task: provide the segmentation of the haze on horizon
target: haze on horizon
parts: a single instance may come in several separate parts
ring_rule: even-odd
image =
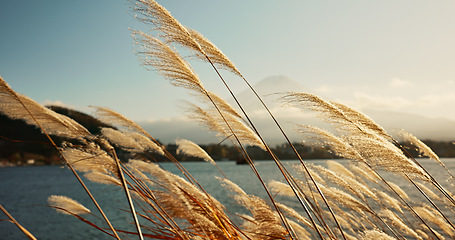
[[[202,33],[220,48],[253,84],[272,76],[285,76],[326,99],[339,101],[358,109],[401,113],[433,119],[445,119],[450,122],[455,121],[455,45],[454,16],[455,2],[451,1],[430,2],[422,0],[407,2],[377,1],[367,2],[345,1],[289,1],[283,2],[267,1],[258,2],[237,0],[225,2],[160,1],[181,23]],[[0,27],[2,34],[0,45],[0,74],[14,90],[44,104],[60,104],[90,113],[89,105],[109,107],[136,121],[158,123],[180,121],[184,114],[179,106],[182,99],[191,99],[186,92],[173,87],[159,75],[142,67],[133,52],[133,41],[128,28],[148,31],[146,26],[136,21],[129,10],[128,1],[56,1],[45,0],[37,2],[15,1],[0,1]],[[206,87],[222,96],[228,96],[211,69],[196,62],[191,62]],[[225,74],[237,94],[246,88],[239,79],[229,74]],[[412,118],[413,124],[423,118]]]

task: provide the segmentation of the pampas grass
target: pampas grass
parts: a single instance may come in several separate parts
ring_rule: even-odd
[[[65,214],[72,215],[70,214],[80,215],[85,214],[89,214],[92,212],[91,211],[81,204],[75,200],[72,199],[65,196],[64,196],[53,195],[48,198],[48,203],[53,207],[57,208],[57,211],[62,213]]]
[[[177,138],[176,143],[178,147],[177,150],[177,154],[183,154],[191,156],[200,158],[209,163],[216,165],[215,161],[213,160],[207,152],[194,142],[184,139],[178,139]]]
[[[174,86],[183,88],[203,106],[188,101],[186,111],[191,119],[198,121],[210,131],[216,132],[221,140],[229,139],[252,170],[251,174],[259,180],[266,198],[246,192],[235,181],[224,174],[210,155],[194,142],[184,139],[176,139],[177,153],[199,158],[217,167],[224,178],[213,179],[227,190],[226,198],[232,198],[244,212],[236,214],[236,209],[227,209],[221,202],[206,191],[187,169],[162,145],[136,123],[119,113],[107,108],[95,107],[95,115],[102,121],[113,125],[117,128],[104,128],[99,135],[93,135],[75,121],[45,108],[31,99],[15,92],[0,77],[0,113],[14,119],[21,119],[40,128],[53,143],[52,137],[59,136],[68,140],[61,146],[54,145],[66,165],[71,169],[95,204],[110,229],[103,228],[97,218],[93,222],[79,216],[88,213],[97,215],[74,200],[61,196],[49,196],[48,203],[59,212],[71,215],[111,237],[119,238],[117,231],[123,232],[128,238],[173,239],[418,239],[441,239],[454,237],[453,212],[443,210],[454,208],[453,194],[446,189],[415,159],[385,130],[366,115],[344,104],[326,100],[312,94],[295,92],[281,93],[281,100],[288,105],[317,112],[320,120],[329,123],[332,128],[328,130],[296,123],[296,129],[306,143],[323,147],[340,157],[350,160],[350,164],[340,164],[337,160],[326,161],[327,167],[309,164],[304,161],[273,114],[237,68],[216,46],[198,32],[182,25],[164,8],[153,0],[136,0],[131,7],[138,19],[151,28],[147,32],[132,30],[139,59],[148,69],[157,71]],[[224,79],[222,70],[227,70],[243,80],[262,103],[282,135],[292,148],[298,161],[290,168],[279,159],[269,147],[254,123]],[[84,172],[87,180],[123,189],[136,230],[130,233],[112,225],[79,176],[77,172]],[[204,87],[189,60],[203,60],[211,66],[233,98],[242,115],[224,99]],[[276,179],[265,180],[246,150],[247,145],[256,146],[266,151],[273,160],[280,174]],[[412,142],[420,151],[450,172],[434,152],[411,134],[402,133],[406,140]],[[177,166],[178,175],[165,170],[149,155],[151,151]],[[121,162],[115,153],[119,150],[128,151],[141,158]],[[180,49],[189,50],[197,58],[181,56]],[[34,237],[16,221],[15,224],[30,238]],[[415,187],[413,192],[401,187],[402,182]]]

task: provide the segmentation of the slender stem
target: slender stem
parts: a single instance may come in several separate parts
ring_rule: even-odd
[[[453,198],[442,186],[416,159],[400,144],[394,139],[392,137],[392,140],[396,146],[398,146],[407,156],[423,170],[428,176],[433,184],[453,205],[455,205],[455,201]]]
[[[408,202],[404,199],[402,197],[384,178],[369,164],[365,161],[361,161],[365,164],[381,179],[381,181],[385,183],[387,187],[393,191],[411,211],[417,218],[419,220],[425,225],[434,236],[438,239],[440,239],[434,231],[415,211],[412,206],[410,206]]]
[[[118,174],[121,180],[123,188],[125,192],[134,220],[138,235],[140,240],[144,240],[144,238],[142,232],[137,216],[135,209],[128,187],[126,180],[123,173],[121,165],[114,148],[111,148],[110,151],[116,162],[116,163],[118,170]]]
[[[297,198],[304,209],[309,218],[311,223],[315,229],[318,235],[321,239],[324,239],[313,218],[310,213],[311,212],[312,212],[317,216],[319,215],[315,213],[315,208],[311,203],[308,198],[304,193],[303,195],[303,190],[300,187],[297,182],[284,166],[282,170],[279,166],[279,168],[287,174],[283,174],[283,175],[290,186],[293,192]],[[328,226],[322,217],[320,218],[322,219],[318,219],[322,225],[323,225],[325,230],[328,235],[333,235],[333,233]],[[312,207],[311,211],[303,202],[304,199],[307,205]],[[303,199],[301,198],[300,193],[305,198]],[[279,164],[282,165],[281,161]]]
[[[374,217],[378,219],[394,234],[396,238],[400,238],[399,237],[393,228],[390,227],[376,212],[371,206],[368,202],[365,197],[352,187],[350,186],[347,187],[356,195],[356,196],[364,202],[366,207],[369,209],[369,213],[373,215]],[[386,208],[386,207],[381,201],[380,203]],[[402,238],[404,237],[402,236],[401,236]],[[377,225],[376,223],[375,225]]]
[[[148,188],[146,184],[142,180],[138,179],[131,173],[129,169],[124,166],[120,163],[125,172],[136,184],[130,186],[138,193],[142,193],[144,201],[148,203],[161,218],[165,221],[167,225],[171,227],[173,231],[172,232],[176,234],[183,239],[189,239],[185,234],[184,230],[182,230],[174,220],[164,208],[159,203],[154,194],[152,190]],[[148,200],[150,199],[156,204],[154,205]]]
[[[452,223],[445,215],[440,209],[428,196],[420,187],[418,187],[416,183],[410,177],[406,175],[406,177],[421,193],[431,204],[442,216],[453,229],[455,230],[455,226]]]
[[[27,237],[31,240],[38,240],[32,234],[19,223],[8,211],[0,204],[0,210],[2,210],[5,214]]]

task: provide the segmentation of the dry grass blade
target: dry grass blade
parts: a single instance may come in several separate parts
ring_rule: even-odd
[[[403,130],[401,132],[400,130],[400,135],[405,139],[403,140],[407,141],[416,146],[421,154],[430,158],[437,162],[440,165],[448,172],[451,177],[451,178],[455,178],[448,168],[445,165],[439,158],[439,157],[433,150],[420,140],[416,137],[410,133],[407,132]]]
[[[57,209],[57,211],[64,214],[71,215],[70,213],[78,215],[86,214],[90,214],[92,212],[91,211],[77,201],[67,197],[65,196],[53,195],[47,198],[47,200],[50,205],[54,207],[65,209],[67,211],[63,211],[59,209]]]
[[[446,225],[452,228],[452,230],[455,230],[455,226],[453,224],[449,219],[443,212],[434,202],[434,201],[430,199],[423,189],[420,188],[418,184],[414,181],[412,179],[408,178],[408,179],[418,190],[430,203],[434,208],[438,215],[439,216],[440,216],[447,222],[441,221],[443,220],[439,217],[438,216],[438,221],[446,223]]]
[[[389,182],[389,184],[393,189],[396,192],[403,198],[407,200],[410,200],[409,196],[407,194],[401,187],[396,184],[392,182]]]
[[[123,132],[126,136],[133,138],[136,142],[138,144],[144,149],[150,150],[161,155],[165,155],[165,154],[162,148],[155,139],[154,139],[141,127],[138,124],[119,113],[107,108],[101,107],[97,107],[91,106],[96,109],[95,115],[99,117],[103,121],[107,123],[119,125],[133,132]]]
[[[146,23],[151,23],[154,27],[167,42],[172,42],[187,47],[195,52],[198,57],[205,61],[209,60],[212,63],[225,69],[229,70],[239,76],[242,76],[240,72],[224,53],[200,33],[194,30],[187,28],[181,24],[171,15],[169,11],[160,5],[156,1],[150,0],[138,0],[134,7],[134,11],[139,14],[138,19]]]
[[[392,137],[379,125],[370,118],[361,112],[350,107],[340,103],[331,101],[330,103],[331,103],[339,109],[352,121],[362,125],[387,139],[392,139]]]
[[[362,239],[367,240],[371,239],[380,240],[395,240],[396,238],[390,236],[385,233],[378,230],[367,230],[362,233]]]
[[[187,232],[181,229],[173,218],[166,212],[157,199],[155,192],[148,186],[158,186],[154,182],[138,169],[131,164],[127,164],[123,169],[127,175],[131,178],[133,184],[130,184],[132,196],[136,198],[138,204],[145,213],[143,214],[138,212],[137,214],[147,220],[152,226],[140,225],[150,232],[154,232],[163,239],[168,239],[167,236],[174,236],[169,238],[170,239],[189,239]],[[146,233],[142,235],[148,237],[151,235]],[[142,200],[146,206],[139,204]],[[139,179],[136,175],[137,173],[140,178]],[[136,159],[131,162],[137,161]],[[131,168],[134,172],[130,171]]]
[[[400,201],[395,198],[391,197],[391,196],[384,192],[376,189],[374,189],[376,194],[385,204],[391,208],[395,209],[395,210],[400,212],[403,213],[402,206],[403,206],[400,202]]]
[[[248,133],[246,134],[249,139],[250,143],[266,150],[272,155],[279,166],[278,161],[270,151],[266,145],[262,138],[245,112],[235,96],[215,66],[216,62],[212,61],[212,60],[204,51],[198,43],[194,46],[195,41],[186,41],[186,33],[188,33],[188,30],[180,25],[167,11],[163,11],[163,15],[157,14],[159,17],[155,18],[164,20],[164,23],[155,24],[157,28],[165,33],[163,36],[165,38],[170,42],[176,42],[181,44],[185,46],[189,46],[191,49],[195,49],[199,52],[206,57],[206,59],[212,66],[240,108],[247,118],[249,123],[254,130],[254,134],[256,139],[251,138]],[[200,41],[211,46],[209,47],[217,51],[215,58],[220,56],[224,58],[225,56],[214,45],[207,41]],[[163,26],[167,25],[166,21],[172,24],[169,29],[176,29],[177,31],[167,34],[168,29],[162,27]],[[159,11],[162,6],[156,7],[156,2],[153,2],[152,7],[153,11]],[[225,120],[226,123],[230,129],[237,141],[240,143],[236,133],[232,130],[227,121]],[[227,66],[227,68],[232,70],[238,73],[238,69],[232,69],[233,64],[232,66]],[[184,37],[178,37],[174,39],[173,34],[177,32],[177,36],[184,35]],[[224,119],[224,116],[218,108],[214,101],[214,104],[218,111]],[[272,114],[271,116],[275,121],[280,129],[281,128],[276,121]],[[252,86],[240,75],[250,87]],[[218,61],[219,58],[214,61],[223,62],[226,58],[220,61]],[[230,61],[227,63],[223,63],[226,65],[231,65]],[[257,97],[258,96],[256,92],[252,89],[255,93]],[[161,16],[166,16],[162,19]],[[264,108],[265,106],[268,111],[268,109],[264,104]],[[283,131],[282,132],[287,138]],[[259,98],[261,101],[263,103],[261,99]],[[299,155],[300,161],[301,159]]]
[[[184,154],[186,155],[200,158],[207,162],[211,163],[215,165],[216,165],[215,161],[207,154],[207,152],[194,142],[184,139],[177,139],[176,141],[176,145],[178,146],[177,150],[177,154]]]
[[[101,232],[102,232],[110,236],[115,238],[117,236],[108,232],[104,229],[98,226],[92,222],[81,216],[82,215],[75,214],[71,212],[66,209],[59,207],[55,206],[51,206],[49,207],[53,208],[57,210],[57,212],[62,212],[62,213],[76,217],[76,218],[94,228]],[[116,230],[119,232],[121,231]]]
[[[390,219],[390,224],[391,224],[398,229],[399,229],[402,231],[407,235],[409,235],[416,239],[421,239],[421,237],[412,229],[404,223],[402,219],[399,218],[396,214],[391,211],[387,209],[385,209],[381,211],[381,215],[386,218]]]
[[[299,132],[305,135],[309,135],[310,138],[315,138],[323,143],[327,146],[337,155],[344,158],[359,161],[363,161],[362,156],[346,141],[325,130],[316,127],[310,126],[301,125],[297,125]]]
[[[439,201],[443,200],[435,193],[431,190],[425,185],[424,184],[419,182],[415,182],[418,186],[421,189],[432,199],[437,200],[441,200]]]
[[[252,195],[249,195],[248,202],[246,202],[250,207],[251,212],[253,221],[249,222],[251,223],[246,226],[246,231],[252,233],[261,239],[286,239],[287,234],[287,230],[280,224],[281,222],[280,217],[266,204],[264,200]]]
[[[228,178],[227,177],[224,172],[220,169],[216,163],[208,153],[198,145],[195,143],[191,141],[184,139],[177,139],[176,141],[176,145],[178,146],[177,150],[177,154],[184,154],[186,155],[200,158],[207,162],[208,162],[215,166],[218,170],[223,176],[224,178]]]
[[[83,175],[89,180],[93,182],[104,184],[108,184],[112,185],[121,186],[122,184],[118,179],[112,176],[105,173],[99,172],[89,172]]]
[[[144,239],[141,227],[137,217],[137,215],[133,201],[131,197],[130,191],[128,187],[128,184],[124,176],[124,175],[120,161],[117,156],[115,150],[112,146],[108,144],[104,144],[104,147],[109,151],[111,155],[115,160],[116,165],[117,169],[117,175],[119,178],[122,184],[123,189],[125,193],[131,212],[135,224],[139,239],[142,240]]]
[[[118,125],[136,132],[146,134],[147,132],[141,127],[133,121],[127,118],[121,114],[112,110],[104,107],[90,106],[95,109],[95,116],[96,116],[102,121],[106,123],[108,123]]]
[[[165,155],[165,152],[164,152],[162,147],[161,147],[156,143],[146,136],[145,136],[142,134],[135,132],[125,132],[124,134],[128,137],[132,138],[140,147],[143,151],[151,151],[155,153],[159,154],[163,156]]]
[[[197,48],[196,50],[195,48],[197,56],[206,62],[208,57],[214,64],[230,71],[241,77],[243,76],[236,67],[225,54],[210,41],[197,31],[192,29],[188,29],[189,33],[190,33],[192,38],[199,44],[203,51],[204,52],[200,52]],[[188,46],[191,47],[191,45]]]
[[[355,173],[358,179],[364,179],[369,180],[377,184],[380,179],[381,181],[381,177],[374,171],[366,165],[362,163],[357,165],[352,164],[350,168]]]
[[[287,206],[283,204],[279,203],[276,204],[281,208],[279,209],[281,209],[285,212],[290,216],[296,219],[300,222],[306,225],[307,227],[314,228],[314,227],[306,218],[302,216],[295,210],[294,209]],[[319,229],[321,227],[317,225],[316,225]]]
[[[235,183],[227,179],[219,179],[224,187],[236,193],[234,197],[241,205],[245,207],[251,212],[252,216],[243,215],[245,220],[246,220],[243,225],[247,232],[251,232],[253,236],[249,238],[256,239],[286,239],[285,236],[287,232],[286,228],[280,224],[280,220],[281,216],[276,212],[273,211],[265,202],[265,201],[253,195],[249,195]],[[274,207],[280,209],[279,205],[276,201]],[[295,197],[294,193],[291,194]]]
[[[299,240],[300,239],[307,240],[312,240],[311,235],[306,229],[301,226],[296,222],[289,220],[288,221],[290,226],[296,234]]]
[[[343,177],[349,177],[354,179],[355,177],[355,175],[348,169],[344,166],[338,162],[333,160],[329,160],[326,162],[328,169],[329,169],[334,172],[335,172]]]
[[[455,232],[453,227],[443,220],[439,212],[432,211],[433,209],[427,205],[423,205],[423,207],[416,207],[415,210],[422,218],[430,222],[432,222],[453,238],[455,237]]]
[[[72,119],[44,107],[26,96],[15,93],[4,80],[0,76],[0,98],[1,102],[0,107],[0,112],[13,119],[19,119],[23,120],[28,124],[37,126],[36,119],[44,129],[41,129],[49,134],[70,138],[82,138],[91,136],[90,132],[81,125]]]
[[[307,108],[311,110],[315,111],[324,119],[329,122],[333,123],[338,124],[343,127],[350,129],[359,127],[355,124],[353,124],[349,118],[337,107],[333,104],[315,95],[307,93],[294,92],[280,93],[282,101],[296,107],[300,107]]]
[[[416,137],[410,133],[407,132],[403,130],[401,130],[400,133],[404,140],[409,142],[417,147],[421,154],[430,158],[438,162],[440,165],[445,167],[445,165],[441,162],[439,158],[426,144],[421,141]]]
[[[202,102],[206,103],[211,106],[214,104],[219,108],[221,112],[227,113],[233,116],[240,118],[242,118],[240,114],[228,103],[223,99],[216,94],[212,92],[207,90],[206,92],[202,93],[202,92],[197,95],[202,101]]]
[[[181,24],[173,17],[169,11],[155,1],[153,0],[136,0],[133,6],[133,11],[137,13],[136,18],[144,22],[152,25],[154,29],[160,32],[161,37],[165,38],[168,42],[175,42],[190,47],[190,49],[195,49],[202,52],[200,45],[195,40],[188,31],[186,27]]]
[[[102,135],[112,144],[124,150],[132,152],[143,152],[144,150],[141,145],[140,145],[132,138],[128,136],[122,132],[111,128],[102,128],[101,131]]]
[[[435,182],[428,172],[415,162],[407,158],[400,149],[383,137],[365,129],[366,128],[351,120],[338,108],[331,104],[317,97],[306,94],[292,94],[291,100],[295,102],[302,103],[303,101],[303,106],[309,107],[323,113],[327,121],[338,124],[351,135],[345,139],[353,147],[355,151],[359,153],[364,161],[371,167],[383,169],[387,171],[398,173],[408,177],[410,175],[416,178],[428,181]],[[426,225],[428,225],[416,214],[419,219]],[[413,211],[411,207],[405,202],[411,209]],[[390,188],[390,185],[386,183]]]
[[[188,63],[178,54],[176,50],[167,45],[157,38],[148,35],[139,31],[133,31],[133,35],[137,44],[141,49],[135,53],[141,58],[141,62],[146,66],[150,66],[159,71],[165,78],[169,79],[172,85],[199,92],[205,92],[201,82]]]
[[[226,137],[230,137],[231,133],[224,128],[223,127],[219,121],[217,114],[213,114],[213,112],[210,112],[203,109],[198,106],[194,105],[195,104],[188,103],[187,109],[188,115],[188,117],[199,122],[210,130],[210,131],[217,132],[218,136]]]
[[[101,132],[104,138],[105,138],[112,144],[123,150],[134,153],[142,153],[150,151],[157,153],[161,155],[165,155],[164,151],[154,142],[145,136],[139,133],[135,132],[126,132],[120,131],[110,128],[101,128]]]
[[[327,184],[323,178],[315,171],[312,169],[308,167],[307,168],[307,169],[310,173],[316,182],[324,185],[328,185]],[[305,172],[305,171],[301,166],[297,166],[296,168],[299,172],[304,174]]]
[[[237,193],[237,195],[242,197],[243,198],[249,198],[247,193],[240,187],[236,184],[230,180],[228,179],[222,179],[218,178],[221,182],[222,186],[236,193]],[[246,205],[244,206],[248,207],[248,205]]]
[[[370,166],[380,168],[384,170],[401,174],[408,174],[417,178],[428,181],[432,178],[419,166],[414,162],[405,156],[401,150],[396,147],[391,143],[380,137],[358,135],[356,136],[350,136],[349,141],[356,151],[360,153],[362,157]]]
[[[301,133],[315,135],[331,149],[336,155],[349,159],[356,160],[362,162],[362,163],[366,161],[359,152],[355,149],[346,141],[340,138],[325,130],[318,128],[309,126],[297,125],[300,129]],[[330,169],[346,177],[346,179],[343,178],[334,174],[324,171],[331,176],[332,176],[332,180],[337,179],[336,182],[341,183],[351,191],[353,186],[351,185],[357,186],[360,192],[354,190],[355,193],[360,194],[366,194],[374,199],[377,199],[375,194],[368,188],[364,185],[355,180],[356,178],[354,174],[339,163],[334,161],[327,161],[327,164]],[[376,172],[372,172],[371,169],[367,169],[370,174],[366,174],[372,177],[378,177],[371,180],[377,181],[377,179],[380,179]],[[345,181],[349,179],[349,183]],[[319,168],[320,171],[324,168]]]
[[[225,114],[224,116],[226,120],[237,137],[242,143],[254,146],[256,146],[264,150],[267,150],[266,147],[263,142],[257,134],[249,127],[242,121],[238,118],[229,114]],[[221,126],[228,128],[227,124]],[[224,136],[227,137],[229,136]]]
[[[62,154],[66,157],[71,165],[77,170],[83,172],[103,172],[116,173],[117,169],[116,164],[114,159],[96,145],[92,145],[90,148],[82,149],[67,147],[62,150]]]
[[[354,194],[360,198],[365,201],[364,195],[366,195],[376,200],[377,200],[377,198],[375,194],[366,186],[357,181],[353,178],[349,177],[344,177],[338,174],[338,172],[335,172],[318,165],[310,165],[310,167],[320,172],[322,176],[326,177],[329,181],[340,186]]]
[[[272,181],[269,181],[268,185],[271,191],[278,195],[293,197],[296,195],[289,185],[275,180],[270,180]]]
[[[333,187],[328,187],[324,186],[320,185],[321,190],[327,198],[331,199],[336,202],[337,202],[345,207],[357,212],[362,213],[371,212],[371,210],[366,206],[358,200],[351,195],[345,192]]]
[[[247,144],[260,147],[265,150],[265,146],[257,134],[246,125],[238,118],[227,113],[223,114],[223,117],[220,116],[219,112],[212,109],[205,110],[193,104],[189,104],[186,110],[190,113],[189,117],[200,122],[212,131],[218,132],[218,136],[225,138],[229,138],[235,143],[237,139],[243,144]],[[237,138],[235,140],[230,138],[234,132]]]

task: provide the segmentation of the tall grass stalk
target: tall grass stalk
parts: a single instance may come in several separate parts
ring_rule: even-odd
[[[21,232],[23,232],[25,236],[31,240],[35,240],[38,239],[34,237],[33,234],[32,234],[17,221],[0,203],[0,210],[9,218],[11,222],[17,226]]]

